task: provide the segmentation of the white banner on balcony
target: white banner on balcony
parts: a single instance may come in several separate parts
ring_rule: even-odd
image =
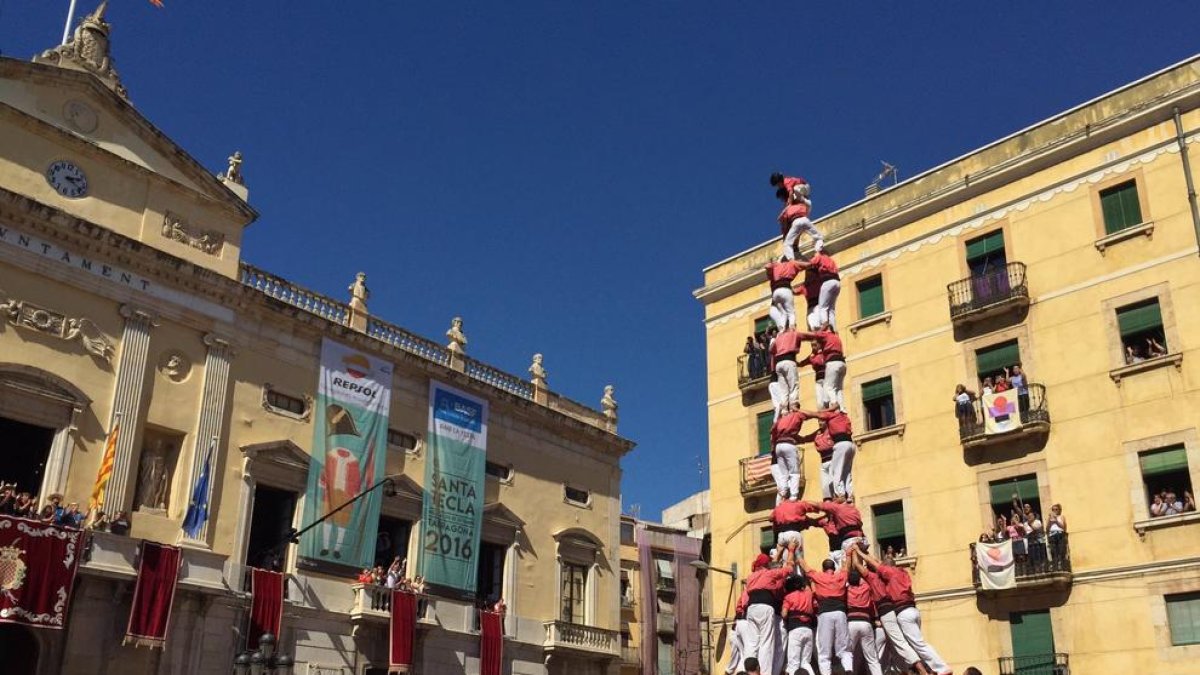
[[[1019,429],[1022,425],[1020,416],[1017,392],[1012,390],[1001,392],[981,395],[981,404],[984,410],[985,426],[985,433],[990,435],[1010,432]]]
[[[975,548],[975,563],[979,571],[980,582],[983,589],[990,590],[1012,589],[1016,585],[1015,564],[1011,539],[996,543],[976,543]]]

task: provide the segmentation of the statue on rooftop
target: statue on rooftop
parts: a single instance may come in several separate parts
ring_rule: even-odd
[[[244,185],[244,181],[241,167],[243,163],[242,153],[239,151],[234,151],[233,155],[227,158],[228,164],[228,168],[226,172],[218,175],[218,178],[240,185]]]
[[[358,272],[353,283],[347,288],[351,294],[350,306],[354,310],[367,313],[367,308],[366,301],[369,296],[369,291],[365,283],[366,276],[364,272]]]
[[[463,321],[461,317],[453,317],[450,329],[446,332],[446,336],[451,340],[446,347],[453,353],[459,354],[464,353],[468,341],[463,331]]]
[[[548,374],[543,365],[543,355],[539,353],[533,355],[532,364],[527,371],[531,374],[531,382],[536,388],[544,389],[548,388],[547,381]]]
[[[601,402],[602,411],[603,415],[610,425],[615,426],[617,422],[618,418],[617,412],[618,404],[614,396],[614,385],[605,385],[604,392]]]

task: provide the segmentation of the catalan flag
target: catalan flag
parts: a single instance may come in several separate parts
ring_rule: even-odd
[[[105,449],[89,503],[89,510],[93,510],[103,504],[106,486],[112,474],[115,458],[116,445],[120,428],[119,418],[114,424],[107,438]]]
[[[757,481],[771,478],[771,467],[773,463],[772,454],[768,452],[759,455],[746,462],[745,467],[746,479],[750,482],[757,482]]]

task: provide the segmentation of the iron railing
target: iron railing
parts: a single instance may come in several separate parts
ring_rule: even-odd
[[[1013,541],[1013,550],[1016,581],[1018,585],[1030,585],[1053,581],[1072,574],[1072,566],[1068,541],[1068,536],[1066,532],[1052,535],[1045,534]],[[981,586],[980,575],[975,552],[976,543],[972,543],[969,547],[971,560],[973,585],[977,588]]]
[[[1023,299],[1028,302],[1028,289],[1026,281],[1026,266],[1019,262],[1011,262],[1002,268],[976,275],[948,284],[948,291],[951,320],[957,320],[986,309],[1002,305],[1014,300]]]
[[[744,388],[767,384],[770,380],[772,373],[769,369],[769,357],[765,356],[753,358],[748,354],[742,354],[737,357],[738,386]]]
[[[1025,388],[1025,394],[1013,389],[1003,392],[1012,396],[1006,398],[1007,403],[1015,404],[1022,426],[1034,424],[1050,424],[1050,418],[1044,384],[1028,383]],[[978,398],[971,403],[970,410],[956,410],[961,442],[965,443],[980,440],[987,436],[986,421],[989,411],[985,409],[982,400]]]
[[[1013,657],[999,657],[999,667],[1000,675],[1069,675],[1069,655],[1064,653],[1054,653]]]

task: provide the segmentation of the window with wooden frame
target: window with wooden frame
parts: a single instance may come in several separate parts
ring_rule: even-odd
[[[885,309],[883,290],[883,275],[876,275],[856,282],[856,286],[858,297],[859,319],[865,319],[883,313]]]
[[[864,421],[868,431],[889,427],[896,424],[895,406],[893,392],[892,378],[889,376],[864,383],[861,389]]]
[[[1101,190],[1099,196],[1105,233],[1109,235],[1142,224],[1143,220],[1136,181],[1130,180],[1114,186]]]

